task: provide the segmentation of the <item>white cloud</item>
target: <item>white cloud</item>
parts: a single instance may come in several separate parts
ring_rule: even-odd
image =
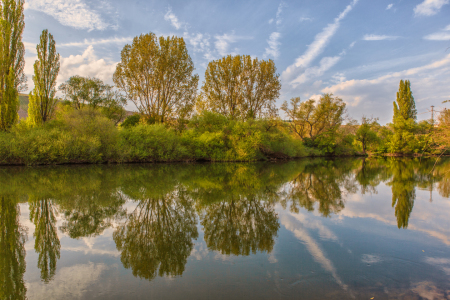
[[[80,42],[74,42],[58,44],[55,46],[60,47],[82,47],[92,45],[113,44],[125,44],[132,41],[134,39],[131,37],[112,37],[114,38],[101,39],[93,40],[95,39],[89,40],[85,39],[84,41]]]
[[[363,254],[361,260],[362,262],[368,264],[374,264],[382,261],[382,259],[379,255],[373,254]]]
[[[301,22],[309,21],[313,21],[313,18],[307,17],[302,17],[298,20]]]
[[[340,26],[340,22],[344,19],[347,14],[351,11],[358,1],[359,0],[353,0],[334,20],[334,22],[325,27],[322,32],[316,35],[313,43],[309,45],[305,53],[296,59],[295,63],[288,67],[282,74],[282,79],[290,81],[292,77],[301,72],[301,70],[309,66],[311,62],[319,56],[323,51],[325,47],[336,32]]]
[[[393,6],[395,4],[390,3],[392,4],[389,4],[386,8],[386,10],[390,10]]]
[[[363,38],[363,40],[368,41],[372,41],[389,40],[395,40],[399,38],[398,36],[379,35],[372,34],[368,35],[365,35]]]
[[[27,42],[23,42],[26,52],[26,53],[30,53],[36,55],[37,53],[36,46],[38,45],[33,43]]]
[[[60,72],[58,77],[58,81],[61,82],[67,80],[70,76],[78,75],[86,77],[95,77],[107,82],[112,83],[112,76],[116,68],[117,62],[108,61],[102,58],[100,59],[96,56],[92,44],[80,55],[71,55],[68,57],[61,57],[61,65]]]
[[[425,36],[424,39],[428,40],[441,41],[445,41],[450,40],[450,33],[444,32],[437,32],[439,33],[435,33]]]
[[[178,20],[177,16],[173,13],[171,7],[169,7],[167,12],[164,17],[165,20],[170,22],[172,26],[176,28],[177,30],[181,28],[182,23]]]
[[[27,283],[27,295],[30,300],[37,299],[42,299],[44,300],[49,299],[49,295],[54,299],[77,299],[84,298],[87,288],[97,283],[103,273],[111,268],[103,264],[96,264],[89,262],[88,264],[65,267],[61,268],[56,274],[53,280],[47,284],[43,284],[42,282],[38,281]]]
[[[428,35],[424,37],[424,39],[429,40],[443,41],[450,40],[450,32],[446,32],[446,31],[450,31],[450,25],[449,25],[439,32]]]
[[[235,55],[237,49],[231,50],[232,51],[229,50],[230,46],[230,44],[235,43],[239,40],[251,39],[250,37],[240,36],[238,36],[233,33],[229,34],[217,35],[215,37],[216,40],[214,44],[217,51],[221,56],[226,56],[224,55],[230,54]]]
[[[276,17],[276,25],[280,25],[282,21],[281,16],[283,8],[284,7],[287,5],[283,2],[280,2],[280,3],[277,10]]]
[[[270,36],[268,40],[267,40],[269,47],[265,48],[265,52],[264,56],[265,58],[271,56],[276,59],[279,57],[279,48],[280,44],[279,39],[281,36],[282,35],[278,32],[273,32]]]
[[[356,109],[364,109],[365,112],[370,111],[380,117],[381,122],[389,121],[391,115],[386,113],[386,106],[392,107],[392,101],[395,100],[395,93],[398,89],[398,82],[402,79],[410,79],[415,96],[416,103],[435,101],[441,102],[447,98],[450,91],[446,79],[450,74],[450,54],[444,58],[426,65],[397,72],[393,72],[373,79],[348,80],[325,88],[320,91],[323,93],[332,93],[343,98],[345,102]],[[356,112],[350,112],[352,115]]]
[[[325,252],[321,248],[319,244],[309,235],[308,231],[304,228],[307,223],[302,222],[292,214],[284,213],[280,218],[280,223],[288,230],[292,232],[297,239],[303,242],[306,247],[308,251],[316,262],[320,264],[323,269],[331,274],[331,275],[335,280],[344,290],[348,290],[348,286],[344,283],[337,273],[336,269],[333,264],[331,260],[327,257]]]
[[[98,58],[95,53],[92,45],[89,45],[82,54],[76,55],[71,55],[68,57],[61,57],[59,75],[57,81],[57,86],[71,77],[71,76],[78,75],[85,77],[95,77],[101,79],[104,83],[112,84],[112,77],[116,68],[117,62],[110,61],[102,58]],[[28,78],[28,86],[29,90],[33,89],[34,85],[31,79],[34,71],[33,68],[34,61],[38,58],[35,55],[34,57],[25,57],[25,69],[24,71]]]
[[[270,24],[272,24],[274,20],[272,17],[268,22]]]
[[[104,21],[99,13],[91,8],[82,0],[29,0],[27,2],[26,9],[30,9],[40,11],[53,17],[63,25],[76,28],[77,29],[86,29],[90,31],[95,30],[104,30],[110,27],[114,28],[116,27]]]
[[[341,56],[335,56],[333,57],[326,57],[322,58],[318,66],[311,67],[306,69],[303,73],[294,80],[290,83],[294,85],[295,85],[304,83],[312,78],[318,77],[323,75],[323,74],[337,63],[341,58]]]
[[[416,16],[431,16],[437,14],[444,5],[449,4],[449,0],[424,0],[423,2],[419,4],[414,8],[414,12]]]

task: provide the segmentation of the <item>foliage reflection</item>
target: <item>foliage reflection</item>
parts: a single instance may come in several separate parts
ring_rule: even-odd
[[[25,258],[26,253],[25,248],[25,243],[27,239],[27,233],[25,228],[19,224],[19,214],[20,216],[19,206],[12,196],[4,195],[0,195],[0,287],[0,299],[26,299],[26,287],[23,279],[26,267]]]

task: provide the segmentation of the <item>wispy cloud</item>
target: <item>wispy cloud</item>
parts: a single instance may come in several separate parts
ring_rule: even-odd
[[[368,35],[365,35],[363,38],[363,40],[368,41],[373,41],[390,40],[395,40],[399,38],[398,36],[379,35],[372,34]]]
[[[84,41],[80,42],[73,42],[67,43],[57,44],[57,47],[83,47],[91,45],[95,45],[114,44],[124,44],[129,42],[133,40],[133,38],[131,37],[112,37],[114,38],[100,39],[95,40],[93,39],[89,40],[85,39]]]
[[[362,104],[365,111],[372,111],[374,114],[383,115],[381,122],[388,121],[389,115],[386,116],[385,105],[393,105],[388,95],[395,95],[400,79],[409,79],[414,84],[414,88],[416,103],[424,101],[442,101],[446,99],[448,95],[448,87],[445,83],[450,73],[450,55],[447,55],[445,58],[419,67],[412,68],[397,72],[393,72],[371,79],[355,79],[347,80],[331,86],[322,89],[321,93],[332,93],[343,98],[349,106],[356,107]]]
[[[103,20],[103,19],[98,12],[90,7],[82,0],[31,0],[26,2],[25,8],[43,12],[44,13],[53,17],[63,25],[79,29],[86,29],[90,31],[95,30],[104,30],[109,27],[114,28],[116,27]]]
[[[353,8],[359,0],[353,0],[334,20],[334,22],[330,24],[326,27],[320,33],[316,35],[314,41],[308,47],[305,53],[296,59],[295,63],[287,68],[282,74],[282,78],[286,80],[291,81],[292,77],[303,69],[309,66],[311,62],[319,56],[323,51],[326,46],[337,31],[340,26],[340,23]]]
[[[429,40],[441,41],[445,41],[450,40],[450,25],[449,25],[440,31],[432,34],[430,34],[424,37],[424,39]]]
[[[178,19],[177,17],[172,11],[171,7],[169,7],[167,12],[164,17],[165,20],[170,22],[172,26],[176,28],[177,30],[181,28],[182,24]]]
[[[431,16],[437,14],[444,5],[449,4],[450,0],[424,0],[423,2],[419,4],[414,8],[414,12],[416,16]]]
[[[280,44],[279,39],[281,36],[282,35],[278,32],[273,32],[270,36],[268,40],[267,40],[269,47],[265,48],[264,58],[269,57],[278,58],[280,53],[279,52],[279,48]]]
[[[216,35],[215,38],[216,40],[214,44],[217,51],[221,56],[224,56],[228,54],[235,54],[237,49],[232,50],[228,49],[230,48],[230,44],[235,43],[239,40],[251,39],[251,37],[241,36],[235,35],[234,32],[230,34],[226,33],[222,35]]]
[[[280,25],[282,21],[281,15],[283,10],[283,9],[286,5],[285,3],[281,1],[278,7],[276,15],[276,25]]]
[[[302,17],[298,20],[301,22],[309,21],[313,21],[313,18],[307,17]]]
[[[321,76],[327,71],[335,65],[341,58],[341,56],[336,56],[332,57],[326,57],[322,58],[318,66],[311,67],[306,69],[303,73],[294,80],[291,83],[296,85],[304,83],[310,79],[313,78]],[[345,51],[344,53],[341,54],[345,54]]]
[[[388,4],[388,7],[387,5],[386,10],[390,10],[393,6],[395,4],[390,3],[392,4]]]
[[[424,39],[429,40],[442,41],[446,41],[450,40],[450,32],[437,32],[439,33],[435,33],[425,36]]]

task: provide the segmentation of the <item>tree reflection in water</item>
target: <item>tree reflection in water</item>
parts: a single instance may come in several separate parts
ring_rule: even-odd
[[[56,265],[57,261],[60,257],[60,247],[61,249],[60,241],[57,234],[56,221],[56,216],[58,213],[57,208],[53,200],[49,199],[44,199],[40,200],[29,200],[30,216],[30,221],[34,222],[35,228],[34,234],[35,240],[34,250],[39,254],[38,261],[38,267],[41,272],[41,278],[46,284],[54,277],[56,270]]]
[[[318,211],[325,217],[329,216],[333,213],[339,213],[345,206],[343,196],[343,190],[349,193],[355,193],[357,190],[356,184],[350,173],[354,168],[353,164],[344,164],[338,160],[322,160],[318,159],[311,162],[306,162],[295,178],[290,181],[285,199],[280,202],[285,209],[289,203],[291,212],[298,212],[300,206],[310,211],[314,211],[316,203],[318,206]]]
[[[20,214],[19,207],[14,198],[7,195],[0,195],[0,288],[0,299],[26,299],[26,287],[23,279],[26,268],[25,257],[26,253],[24,245],[27,239],[27,233],[25,228],[19,224],[19,218]]]
[[[205,207],[203,211],[203,218],[200,224],[203,226],[205,242],[210,250],[220,251],[222,254],[247,255],[260,251],[271,252],[275,243],[274,240],[280,227],[277,216],[274,210],[274,205],[266,201],[262,201],[252,196],[248,196],[235,200],[226,200],[211,204]]]
[[[198,238],[196,215],[191,201],[185,198],[182,191],[173,191],[163,196],[141,200],[134,211],[128,217],[125,223],[117,228],[113,235],[117,248],[121,253],[121,260],[125,268],[132,268],[133,275],[150,280],[158,276],[177,276],[183,273],[187,259],[193,248],[193,239]]]

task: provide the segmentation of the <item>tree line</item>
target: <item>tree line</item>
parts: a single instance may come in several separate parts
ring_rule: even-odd
[[[267,128],[276,127],[299,140],[315,154],[322,155],[366,153],[435,153],[449,148],[449,110],[444,110],[440,115],[438,128],[433,121],[417,122],[417,112],[410,82],[401,80],[396,100],[393,105],[394,115],[392,123],[382,126],[372,117],[363,116],[360,122],[347,117],[346,103],[340,98],[331,94],[323,94],[318,100],[310,99],[302,102],[298,96],[282,103],[281,110],[289,121],[283,122],[279,117],[276,102],[280,94],[281,85],[275,64],[271,59],[263,60],[246,55],[229,55],[209,62],[205,74],[205,80],[198,91],[199,76],[194,73],[195,68],[182,37],[158,37],[153,33],[143,34],[134,38],[132,43],[125,45],[121,52],[121,58],[113,75],[114,86],[106,84],[99,79],[74,75],[58,87],[65,97],[60,100],[56,95],[56,82],[60,67],[60,56],[56,51],[56,44],[53,37],[47,30],[43,30],[36,48],[38,57],[34,64],[33,89],[29,95],[28,118],[26,122],[31,127],[41,126],[55,119],[58,110],[76,110],[92,109],[98,111],[115,124],[124,127],[140,124],[164,124],[179,131],[186,129],[193,118],[210,113],[223,116],[232,121],[243,122],[254,120],[265,120]],[[24,25],[23,0],[2,0],[1,19],[2,32],[0,65],[0,130],[7,131],[18,124],[19,93],[25,89],[23,31]],[[125,106],[128,99],[135,104],[138,114],[126,118]]]

